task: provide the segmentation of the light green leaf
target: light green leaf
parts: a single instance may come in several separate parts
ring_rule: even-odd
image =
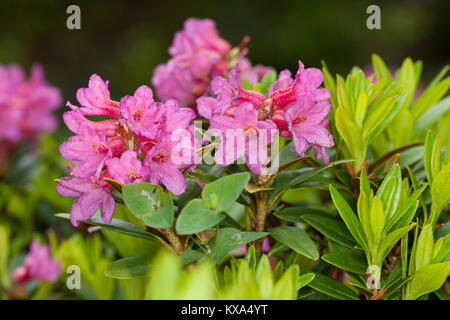
[[[307,273],[298,277],[297,282],[297,291],[309,284],[315,277],[315,274],[313,273]]]
[[[431,193],[433,204],[438,215],[450,200],[450,163],[447,163],[435,177],[431,186]]]
[[[442,98],[450,87],[450,78],[446,78],[437,84],[434,88],[427,91],[423,93],[421,97],[412,105],[411,110],[415,119],[417,119]]]
[[[423,132],[444,116],[450,109],[450,96],[449,96],[436,103],[415,121],[414,126],[413,133],[414,131],[414,137],[419,137],[422,132]]]
[[[414,300],[427,293],[432,292],[439,289],[443,284],[448,276],[450,271],[450,262],[445,262],[447,263],[430,264],[421,268],[414,273],[409,285],[409,289],[406,296],[406,300]]]
[[[395,230],[382,239],[378,250],[378,255],[377,260],[381,263],[390,251],[395,244],[399,241],[401,237],[411,230],[415,225],[416,224],[412,224]]]
[[[433,244],[434,246],[433,232],[431,224],[427,224],[423,226],[423,227],[419,235],[417,243],[417,247],[415,257],[415,270],[418,270],[423,267],[431,263],[432,258],[433,254]]]
[[[372,60],[373,68],[378,80],[385,78],[386,78],[390,81],[392,81],[392,77],[390,72],[382,58],[380,57],[376,54],[372,54]]]

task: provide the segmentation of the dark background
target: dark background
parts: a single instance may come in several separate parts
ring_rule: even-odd
[[[76,104],[75,93],[77,88],[86,87],[90,74],[95,73],[110,81],[110,89],[114,100],[133,92],[141,84],[149,85],[153,70],[157,64],[165,62],[169,57],[167,50],[171,43],[175,31],[182,29],[184,20],[189,17],[210,18],[216,21],[220,34],[233,45],[237,45],[246,34],[251,37],[249,57],[254,64],[273,65],[278,71],[287,68],[296,71],[298,58],[308,66],[320,67],[320,61],[325,60],[332,73],[346,74],[355,64],[364,67],[370,63],[370,53],[375,52],[381,55],[391,67],[397,67],[406,56],[424,61],[423,79],[428,82],[449,60],[449,28],[450,0],[368,1],[357,0],[327,1],[284,1],[280,0],[238,1],[227,0],[217,1],[90,1],[0,0],[0,64],[18,62],[28,70],[33,61],[44,65],[48,81],[62,89],[64,101],[70,100]],[[67,30],[66,25],[66,7],[72,3],[81,7],[81,30]],[[366,25],[366,9],[372,3],[381,7],[381,30],[367,30]],[[60,138],[64,138],[66,132],[62,130]]]

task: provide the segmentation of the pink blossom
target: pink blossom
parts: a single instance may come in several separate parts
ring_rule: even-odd
[[[184,192],[186,186],[186,182],[184,177],[180,170],[183,164],[173,161],[172,152],[175,145],[168,136],[158,144],[149,150],[145,158],[144,163],[149,169],[150,173],[150,181],[155,184],[159,184],[162,183],[169,191],[175,195],[179,195]]]
[[[138,157],[136,152],[130,150],[126,150],[120,158],[114,158],[106,160],[106,165],[108,169],[108,173],[117,181],[123,184],[127,184],[135,182],[145,182],[148,178],[149,175],[148,168],[142,166],[142,164]]]
[[[76,172],[81,172],[98,176],[102,170],[105,162],[108,158],[112,157],[112,151],[105,136],[100,136],[96,134],[95,130],[87,124],[83,123],[80,129],[80,134],[70,137],[68,141],[63,143],[60,147],[60,151],[64,158],[70,161],[77,166],[74,170]]]
[[[30,137],[39,132],[50,132],[54,130],[57,124],[51,113],[61,104],[61,98],[60,91],[56,88],[49,85],[45,82],[42,68],[36,65],[32,67],[30,78],[26,82],[23,70],[17,65],[4,66],[0,65],[0,142],[4,140],[16,143],[22,139]]]
[[[324,125],[324,122],[331,108],[331,103],[328,101],[314,102],[314,96],[309,93],[303,93],[298,96],[297,103],[286,111],[285,116],[289,129],[293,136],[295,151],[303,157],[310,144],[319,152],[315,154],[320,158],[323,158],[325,162],[328,162],[328,158],[323,148],[334,146],[333,139]]]
[[[90,77],[88,88],[79,88],[76,94],[77,99],[82,106],[80,109],[81,112],[86,115],[105,115],[110,116],[114,118],[119,118],[120,116],[119,103],[115,101],[111,100],[110,95],[108,88],[108,81],[103,81],[98,75],[94,74]]]
[[[70,218],[73,225],[78,226],[81,221],[91,218],[99,208],[101,211],[102,220],[106,223],[110,223],[115,210],[115,202],[112,193],[112,187],[103,179],[103,175],[97,178],[97,176],[80,173],[78,176],[66,177],[61,178],[57,186],[58,193],[66,197],[76,197],[71,209],[71,213]]]
[[[161,129],[163,119],[164,109],[158,107],[153,98],[153,92],[148,86],[140,86],[135,92],[134,96],[126,96],[121,99],[120,106],[120,111],[130,129],[134,133],[150,139],[155,139]]]
[[[30,246],[30,250],[25,259],[24,264],[13,271],[12,278],[15,283],[24,283],[33,280],[42,280],[50,282],[55,282],[58,278],[61,272],[61,265],[59,261],[51,258],[49,245],[39,245],[38,241],[34,240]]]
[[[191,18],[185,21],[183,30],[176,33],[173,43],[169,50],[171,58],[166,64],[159,65],[155,70],[152,82],[160,99],[164,101],[171,99],[176,99],[184,106],[192,106],[198,97],[211,95],[214,90],[210,85],[212,79],[216,76],[225,76],[236,63],[240,62],[239,72],[252,84],[256,84],[264,74],[273,69],[259,65],[252,68],[250,61],[245,58],[246,52],[245,46],[248,41],[247,37],[234,51],[228,42],[220,37],[212,20]]]
[[[267,153],[267,145],[273,141],[276,126],[271,120],[261,121],[258,120],[258,113],[251,103],[243,103],[237,109],[233,117],[222,115],[214,116],[211,120],[210,129],[217,129],[222,132],[222,136],[223,140],[215,154],[215,162],[222,165],[229,165],[245,154],[247,161],[247,165],[254,174],[260,174],[263,167],[268,158]]]
[[[281,137],[293,138],[296,152],[303,157],[309,146],[313,146],[316,158],[323,159],[326,164],[329,160],[325,149],[334,145],[333,139],[327,129],[328,123],[327,116],[332,105],[328,100],[330,95],[327,89],[319,88],[324,79],[320,70],[313,68],[305,69],[303,64],[299,60],[299,69],[294,80],[291,76],[291,73],[287,70],[280,72],[278,79],[268,90],[268,97],[265,97],[262,93],[250,90],[244,90],[241,86],[240,76],[237,71],[238,65],[230,73],[228,79],[220,77],[215,77],[212,82],[212,87],[215,97],[202,97],[197,100],[199,115],[211,120],[211,128],[217,128],[224,131],[225,127],[230,128],[245,127],[235,119],[236,110],[245,104],[250,104],[253,108],[253,114],[256,114],[256,121],[260,122],[269,121],[278,128]],[[240,151],[237,157],[243,154],[244,146],[236,146]],[[262,167],[259,163],[252,171],[256,173]],[[216,157],[216,162],[224,156],[220,152]],[[222,152],[223,143],[218,150]],[[228,165],[229,161],[221,162]],[[232,121],[226,117],[232,117]]]

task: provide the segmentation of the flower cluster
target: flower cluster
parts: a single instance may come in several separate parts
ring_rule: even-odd
[[[71,220],[74,225],[78,225],[80,221],[88,219],[100,208],[104,222],[110,223],[115,209],[115,203],[112,192],[113,188],[104,178],[112,179],[122,184],[150,181],[155,184],[162,184],[173,194],[178,195],[184,192],[186,185],[185,179],[181,171],[192,167],[197,157],[195,151],[198,146],[193,138],[193,127],[189,124],[195,117],[194,111],[188,108],[182,108],[175,99],[163,103],[154,101],[152,90],[146,86],[139,87],[132,96],[125,96],[119,102],[111,99],[107,81],[103,81],[99,76],[94,74],[90,79],[88,88],[82,88],[77,91],[77,99],[81,107],[74,106],[69,101],[67,105],[72,109],[63,115],[65,124],[75,134],[59,147],[64,158],[72,163],[74,167],[68,167],[71,176],[61,178],[56,189],[61,195],[76,198],[71,210]],[[96,121],[88,120],[85,116],[107,116],[106,120]]]
[[[176,32],[172,46],[168,49],[171,59],[165,64],[161,64],[155,69],[152,83],[155,87],[158,97],[163,101],[176,98],[183,106],[193,106],[197,97],[210,94],[210,81],[215,76],[225,76],[236,62],[240,62],[239,71],[245,79],[254,85],[261,79],[264,74],[273,69],[259,65],[252,67],[249,60],[245,58],[246,52],[244,48],[248,41],[246,37],[238,47],[233,49],[227,41],[220,37],[212,20],[191,18],[185,22],[183,31]]]
[[[55,282],[58,278],[61,272],[61,265],[58,260],[51,258],[49,245],[39,245],[39,241],[35,240],[30,244],[30,251],[25,258],[24,264],[13,271],[12,278],[14,282],[19,284],[34,280],[44,280],[50,282]]]
[[[314,147],[316,158],[322,158],[326,164],[329,160],[325,149],[334,145],[333,138],[327,130],[328,122],[327,116],[331,107],[329,90],[319,87],[323,81],[323,74],[319,69],[313,68],[305,69],[303,64],[299,60],[299,68],[294,80],[288,70],[280,72],[278,79],[269,89],[267,98],[262,92],[242,89],[241,78],[236,65],[229,74],[228,79],[218,76],[213,79],[211,85],[215,97],[200,97],[197,101],[197,111],[203,117],[210,120],[210,129],[215,129],[222,133],[222,141],[215,157],[217,163],[227,165],[245,154],[248,159],[253,156],[253,152],[249,152],[248,147],[254,139],[258,139],[258,161],[252,165],[247,164],[253,173],[260,174],[267,157],[266,149],[273,139],[273,129],[278,129],[282,137],[293,138],[296,152],[302,157],[310,146]],[[233,148],[223,151],[228,142],[226,136],[225,131],[230,129],[241,131],[245,136],[246,147],[241,146],[233,140],[231,144]],[[230,157],[227,150],[235,153]],[[223,160],[225,154],[227,160]],[[262,134],[266,135],[261,139]]]
[[[56,128],[57,122],[51,113],[61,104],[61,98],[60,91],[56,88],[49,85],[45,82],[42,68],[39,66],[33,66],[30,78],[26,81],[24,72],[20,66],[14,65],[4,66],[0,65],[0,154],[2,159],[6,159],[6,154],[9,149],[23,139],[31,137],[40,132],[51,132]]]

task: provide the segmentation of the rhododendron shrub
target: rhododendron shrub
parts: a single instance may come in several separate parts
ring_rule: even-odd
[[[152,81],[156,94],[144,84],[132,94],[118,99],[111,98],[107,82],[94,73],[87,87],[77,90],[78,106],[68,102],[64,122],[74,134],[59,147],[67,163],[68,175],[58,180],[57,189],[62,196],[75,198],[70,214],[57,214],[78,226],[84,223],[158,243],[179,255],[166,259],[175,265],[192,264],[209,279],[213,267],[220,298],[291,298],[374,299],[412,299],[432,297],[446,298],[446,280],[450,271],[448,205],[450,198],[450,163],[449,138],[429,129],[450,107],[449,98],[444,97],[450,85],[445,68],[420,95],[416,95],[422,64],[407,57],[394,78],[380,56],[373,55],[374,77],[355,66],[347,77],[332,75],[324,62],[322,69],[306,67],[300,59],[295,74],[286,69],[277,74],[273,68],[251,66],[245,55],[246,41],[234,48],[220,36],[212,20],[188,19],[183,30],[177,33],[169,50],[171,60],[155,69]],[[146,276],[150,261],[146,256],[130,256],[110,264],[105,273],[110,277],[120,279]],[[119,208],[128,211],[132,220],[114,214]],[[266,281],[279,289],[264,291],[260,281]],[[245,273],[247,282],[242,285],[240,272]],[[239,263],[231,256],[244,257]]]

